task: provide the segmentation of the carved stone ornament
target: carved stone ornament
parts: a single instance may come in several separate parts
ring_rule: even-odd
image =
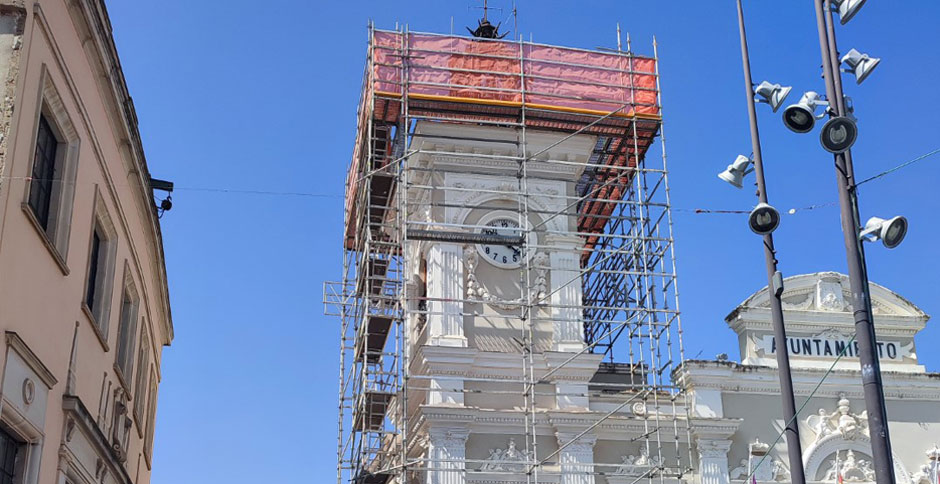
[[[934,478],[940,470],[940,447],[934,444],[934,447],[926,452],[927,459],[927,463],[920,466],[918,471],[911,476],[911,484],[936,484],[936,480]]]
[[[22,396],[24,404],[27,405],[31,404],[34,400],[36,392],[34,382],[29,378],[25,378],[22,385]]]
[[[827,471],[823,479],[824,482],[838,482],[841,475],[841,481],[854,482],[875,482],[875,473],[872,466],[872,462],[865,459],[856,458],[853,450],[849,449],[844,455],[837,451],[831,460]]]
[[[861,433],[867,431],[867,412],[863,411],[860,415],[852,413],[850,407],[850,401],[841,393],[836,410],[830,413],[820,407],[816,415],[811,415],[806,419],[806,423],[816,435],[813,443],[817,443],[827,436],[837,432],[846,440],[853,440]]]
[[[789,296],[781,301],[783,310],[805,310],[810,309],[814,301],[814,295],[811,291],[800,298],[800,296]]]
[[[785,464],[778,459],[769,457],[759,464],[761,457],[759,457],[750,462],[750,468],[755,469],[754,478],[759,481],[790,481],[790,474]],[[730,480],[746,480],[749,474],[749,459],[741,459],[739,466],[732,469],[729,473]]]
[[[817,283],[816,306],[816,310],[834,312],[846,310],[846,303],[844,299],[842,286],[840,280],[831,281],[821,280]]]
[[[475,248],[469,245],[464,245],[464,259],[466,278],[465,288],[467,300],[483,302],[498,309],[507,310],[518,309],[524,302],[522,298],[511,300],[503,300],[491,295],[480,282],[476,274],[476,270],[479,265],[479,256]],[[533,287],[532,297],[535,304],[546,304],[544,300],[547,296],[547,266],[549,258],[543,251],[533,255],[532,262],[536,272]]]
[[[632,404],[631,407],[631,412],[636,416],[645,416],[647,413],[647,408],[645,402],[640,401]]]
[[[661,468],[663,464],[663,459],[658,456],[650,456],[648,451],[645,446],[641,447],[638,455],[621,456],[622,463],[613,473],[617,475],[638,476],[647,476],[652,474],[653,470]]]
[[[525,472],[527,463],[534,460],[534,456],[530,450],[528,452],[517,449],[514,439],[510,438],[506,449],[489,449],[489,456],[484,461],[480,468],[482,472],[493,471]]]
[[[534,299],[535,304],[543,305],[547,302],[546,300],[548,287],[547,282],[547,268],[549,260],[548,255],[543,252],[539,252],[532,258],[532,264],[535,269],[536,275],[534,285],[534,290],[532,295]]]

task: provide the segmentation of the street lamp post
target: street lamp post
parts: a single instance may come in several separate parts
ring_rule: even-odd
[[[879,360],[875,352],[876,342],[872,318],[868,279],[860,233],[860,222],[851,151],[834,154],[842,223],[852,296],[852,301],[858,345],[863,387],[871,439],[873,463],[877,484],[895,484],[890,443]],[[831,117],[845,116],[847,112],[841,87],[841,77],[832,21],[830,0],[814,0],[824,76]]]
[[[805,484],[801,445],[796,414],[796,409],[782,308],[781,296],[783,291],[783,278],[778,270],[772,233],[764,233],[763,242],[774,335],[777,345],[776,355],[785,422],[785,431],[792,484]],[[761,204],[768,204],[768,199],[764,176],[754,94],[744,20],[742,0],[737,0],[737,8],[744,78],[753,154],[753,163],[758,189],[758,196]]]

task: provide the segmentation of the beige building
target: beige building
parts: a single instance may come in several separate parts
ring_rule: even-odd
[[[0,196],[0,328],[2,332],[0,424],[0,483],[31,484],[145,483],[150,482],[155,412],[162,349],[173,337],[161,233],[135,113],[111,34],[111,28],[103,0],[0,0]]]

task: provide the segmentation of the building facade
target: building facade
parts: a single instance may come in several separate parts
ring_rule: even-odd
[[[690,394],[694,441],[698,459],[698,480],[703,484],[744,483],[752,473],[758,483],[789,482],[789,460],[786,443],[776,438],[784,427],[775,353],[785,346],[790,355],[797,409],[807,402],[798,416],[806,482],[874,482],[869,434],[850,301],[850,286],[847,275],[830,272],[787,277],[782,297],[788,342],[775,342],[772,331],[769,293],[765,287],[748,298],[726,317],[726,322],[737,334],[741,360],[685,361],[675,376]],[[898,484],[937,483],[940,431],[940,374],[927,372],[918,361],[914,337],[925,325],[929,317],[915,305],[889,289],[873,283],[870,287],[896,476]]]
[[[0,359],[0,483],[23,484],[149,483],[162,349],[173,337],[160,225],[134,111],[111,34],[111,27],[103,0],[0,0],[0,232],[0,329],[4,343]]]

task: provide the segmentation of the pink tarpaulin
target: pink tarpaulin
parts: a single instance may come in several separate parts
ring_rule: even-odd
[[[580,50],[534,44],[425,34],[407,34],[407,45],[403,45],[402,32],[375,31],[373,49],[374,67],[372,85],[376,92],[399,95],[405,90],[411,95],[418,95],[519,104],[566,110],[608,112],[620,109],[619,113],[629,115],[634,108],[636,113],[657,115],[659,111],[657,106],[655,60],[650,58]],[[402,58],[407,58],[405,80],[402,79]]]

